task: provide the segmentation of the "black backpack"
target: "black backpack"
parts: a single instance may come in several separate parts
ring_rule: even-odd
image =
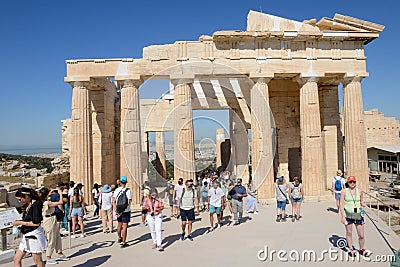
[[[122,189],[118,196],[117,197],[116,208],[116,212],[118,213],[122,213],[124,212],[128,205],[128,199],[126,193],[126,191],[130,189],[123,189]]]

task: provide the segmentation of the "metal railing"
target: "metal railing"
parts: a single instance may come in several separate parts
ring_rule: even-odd
[[[363,192],[364,196],[364,201],[366,204],[366,196],[370,197],[369,198],[369,208],[372,209],[372,205],[376,203],[377,209],[377,215],[378,221],[377,219],[378,223],[380,218],[379,216],[380,210],[380,204],[383,206],[388,207],[388,224],[390,229],[391,227],[391,213],[392,211],[396,213],[400,216],[400,212],[392,207],[391,206],[380,199],[366,192]],[[373,204],[372,199],[374,199],[375,200]]]

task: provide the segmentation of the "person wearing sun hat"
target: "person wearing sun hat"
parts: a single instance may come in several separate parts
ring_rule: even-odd
[[[352,227],[354,223],[358,235],[359,249],[358,251],[361,256],[368,256],[364,246],[365,241],[364,232],[364,217],[363,219],[364,212],[363,207],[366,206],[363,199],[363,193],[361,189],[357,188],[356,183],[356,176],[348,176],[347,181],[349,188],[344,188],[341,193],[340,204],[341,218],[341,222],[345,225],[346,231],[346,238],[348,246],[348,252],[350,256],[355,256],[355,252],[353,248],[352,233]]]
[[[113,217],[112,202],[113,192],[111,192],[111,188],[112,187],[107,184],[104,185],[104,186],[100,188],[99,204],[101,209],[101,213],[102,223],[103,233],[111,233],[113,230]]]

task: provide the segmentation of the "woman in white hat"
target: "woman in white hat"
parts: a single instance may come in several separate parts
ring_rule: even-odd
[[[101,193],[99,197],[99,204],[101,208],[101,215],[102,221],[103,233],[111,233],[113,230],[113,222],[112,205],[112,201],[113,193],[110,186],[106,184],[100,189]]]

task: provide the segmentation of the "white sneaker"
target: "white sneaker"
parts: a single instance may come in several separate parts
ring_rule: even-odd
[[[71,239],[75,239],[76,237],[76,235],[71,235]]]
[[[58,262],[52,259],[48,259],[47,261],[46,259],[46,265],[51,265],[58,264]]]
[[[70,260],[67,256],[63,255],[62,256],[58,256],[57,261],[66,261]]]
[[[219,225],[216,227],[221,228],[221,224],[217,224]]]
[[[80,237],[83,238],[86,236],[83,234],[81,234]]]
[[[255,211],[254,214],[257,215],[258,213],[258,211]]]

